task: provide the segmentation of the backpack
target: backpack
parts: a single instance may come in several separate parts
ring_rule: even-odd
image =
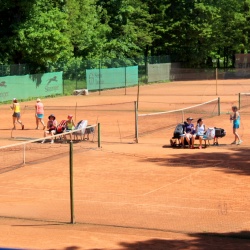
[[[226,131],[225,130],[221,128],[216,128],[215,126],[215,137],[220,138],[224,137],[226,135]]]
[[[173,134],[173,138],[177,138],[178,139],[184,132],[184,125],[185,124],[181,123],[177,125],[175,129]]]
[[[204,136],[204,140],[205,139],[211,140],[215,138],[215,128],[208,128]]]
[[[62,133],[63,133],[66,128],[66,124],[67,120],[62,120],[58,125],[56,129],[56,133],[59,133],[57,134]]]
[[[84,134],[87,126],[88,122],[87,120],[80,120],[77,124],[75,128],[75,130],[80,130],[75,132],[77,134]]]

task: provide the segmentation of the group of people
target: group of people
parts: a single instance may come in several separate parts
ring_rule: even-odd
[[[189,117],[184,125],[184,133],[181,137],[181,142],[183,147],[185,147],[185,140],[187,141],[189,148],[193,149],[194,147],[194,141],[195,139],[199,139],[199,149],[202,149],[202,141],[206,132],[206,128],[204,122],[205,121],[201,118],[200,117],[197,121],[196,127],[192,122],[193,118]],[[235,144],[239,145],[243,142],[240,137],[238,133],[238,129],[240,128],[240,114],[237,106],[233,106],[232,108],[232,112],[233,112],[230,116],[230,121],[234,122],[233,123],[233,127],[234,141],[230,144]]]
[[[44,132],[44,137],[46,138],[49,134],[51,136],[55,135],[57,131],[57,128],[58,124],[56,120],[56,118],[54,114],[51,114],[48,118],[48,120],[46,128],[47,128]],[[69,132],[75,129],[75,123],[73,119],[73,115],[68,115],[65,125],[65,130],[62,132]],[[72,142],[72,135],[70,132],[69,137],[70,135],[70,139]],[[51,142],[52,143],[54,143],[54,140],[52,136]],[[44,143],[47,140],[45,139],[44,140],[40,143]],[[66,142],[66,135],[63,136],[65,140]]]
[[[58,125],[56,118],[54,114],[49,115],[47,124],[45,126],[44,119],[44,106],[40,98],[37,98],[35,106],[36,129],[39,129],[39,124],[41,123],[43,127],[44,133],[44,137],[47,137],[48,135],[52,136],[56,134],[56,129]],[[10,108],[14,111],[12,116],[13,118],[13,129],[16,129],[16,123],[20,123],[22,130],[24,129],[24,125],[21,120],[21,110],[20,105],[17,99],[13,97],[13,103],[11,107]],[[73,115],[68,115],[67,120],[65,124],[65,131],[63,132],[69,132],[75,128],[75,123],[73,119]],[[72,134],[68,134],[70,135],[70,139],[72,142]],[[51,139],[51,143],[54,143],[54,139]],[[45,139],[41,142],[41,143],[45,143]],[[66,139],[66,135],[64,135],[65,140]]]

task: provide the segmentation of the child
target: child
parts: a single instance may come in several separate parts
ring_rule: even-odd
[[[239,114],[237,106],[233,106],[232,109],[233,113],[234,114],[230,115],[230,120],[233,121],[233,133],[235,137],[235,140],[230,144],[235,144],[239,145],[243,142],[240,138],[239,134],[237,133],[237,129],[239,129],[240,125],[240,114]]]
[[[57,123],[56,118],[52,113],[48,118],[49,119],[47,123],[47,130],[44,131],[44,138],[45,136],[46,138],[47,134],[53,136],[56,132]],[[54,139],[52,137],[51,142],[52,145],[54,143]],[[45,139],[40,143],[44,143],[46,139]]]
[[[64,132],[69,132],[75,129],[75,124],[73,119],[73,115],[68,115],[68,120],[66,122],[66,131]],[[70,140],[72,143],[72,133],[68,134],[70,135]],[[66,139],[66,134],[64,137],[65,141]]]
[[[17,121],[21,126],[22,130],[24,129],[24,125],[23,125],[21,120],[20,119],[21,116],[20,111],[20,104],[19,104],[17,99],[15,97],[13,100],[13,105],[10,107],[14,112],[12,116],[13,118],[13,129],[16,129],[16,126],[15,125]]]
[[[200,146],[199,144],[199,149],[202,149],[202,143],[203,137],[205,133],[206,129],[205,128],[205,123],[204,125],[203,120],[204,119],[200,118],[197,120],[196,131],[197,135],[199,138]]]

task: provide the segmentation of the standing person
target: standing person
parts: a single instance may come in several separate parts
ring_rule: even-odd
[[[237,106],[233,106],[232,109],[233,113],[234,114],[230,115],[230,120],[233,121],[233,133],[235,137],[234,141],[230,144],[235,144],[240,145],[243,141],[241,140],[239,135],[238,132],[237,132],[240,126],[240,114],[238,110],[238,107]]]
[[[47,135],[47,134],[53,136],[56,132],[57,123],[56,118],[52,113],[48,118],[49,119],[47,123],[47,130],[44,131],[44,137],[48,136]],[[54,143],[54,139],[52,137],[51,142],[52,145]],[[45,143],[46,139],[45,139],[40,143]]]
[[[17,99],[15,98],[13,98],[13,105],[10,107],[14,112],[12,116],[13,118],[13,129],[16,129],[16,122],[17,122],[21,125],[22,131],[24,128],[24,126],[21,120],[20,121],[21,116],[20,109],[20,104],[19,104]]]
[[[181,140],[183,147],[185,147],[184,140],[186,139],[187,143],[188,141],[189,148],[193,149],[194,147],[195,133],[194,123],[193,125],[192,122],[193,118],[189,117],[188,119],[187,117],[187,121],[184,126],[184,134],[181,138]]]
[[[44,114],[44,107],[43,103],[42,103],[40,98],[37,98],[37,102],[35,106],[35,111],[36,125],[36,129],[39,129],[39,121],[43,126],[43,131],[46,127],[43,120]]]
[[[199,149],[202,149],[202,143],[203,137],[205,133],[206,129],[205,127],[204,120],[201,118],[200,117],[197,121],[196,130],[196,136],[200,137],[199,138],[199,140],[200,146],[199,144]]]

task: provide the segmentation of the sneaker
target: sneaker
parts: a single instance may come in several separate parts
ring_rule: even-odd
[[[239,145],[244,141],[240,140],[239,140],[237,144],[238,145]]]
[[[44,139],[41,143],[43,143],[41,144],[45,143],[45,141]]]
[[[190,146],[190,149],[194,149],[194,146]]]
[[[199,149],[202,149],[202,146],[199,146]]]
[[[22,125],[22,130],[24,130],[24,125]]]
[[[236,144],[236,141],[234,141],[230,144]]]
[[[50,140],[52,141],[49,143],[53,144],[54,142],[54,140]]]

